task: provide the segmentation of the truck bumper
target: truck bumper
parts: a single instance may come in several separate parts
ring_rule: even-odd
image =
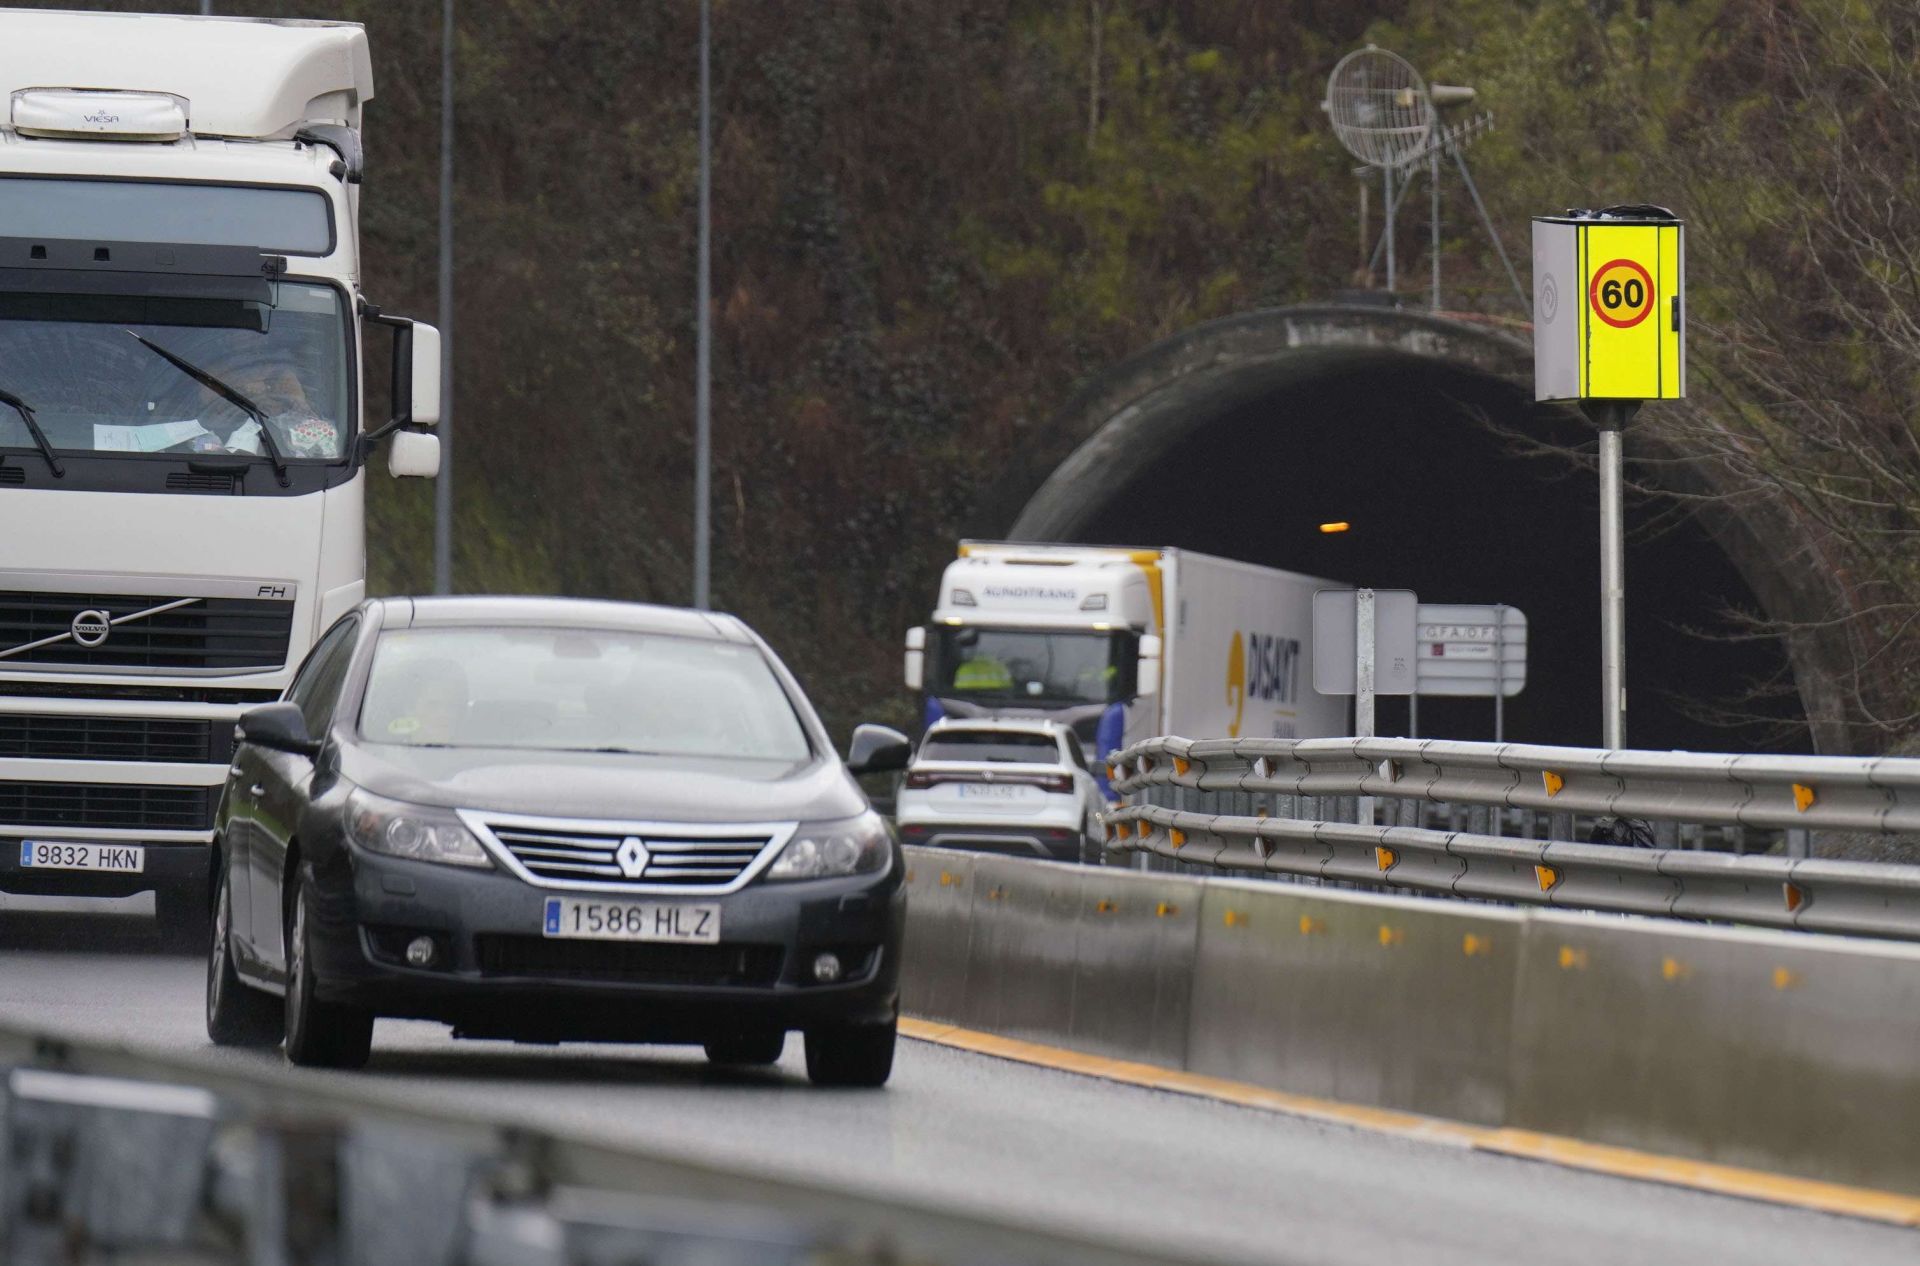
[[[0,837],[0,915],[28,914],[125,916],[153,919],[161,910],[179,907],[192,910],[205,906],[209,890],[210,836],[199,842],[148,842],[114,833],[112,842],[144,847],[145,869],[139,873],[76,871],[24,867],[21,858],[23,840],[58,838],[50,834],[9,828]],[[103,833],[70,837],[100,842]]]

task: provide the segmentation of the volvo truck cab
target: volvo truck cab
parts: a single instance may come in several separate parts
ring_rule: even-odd
[[[433,327],[383,315],[361,291],[362,109],[374,93],[366,35],[358,24],[0,10],[0,542],[0,912],[0,921],[18,914],[124,913],[194,926],[206,913],[213,821],[241,710],[279,697],[318,633],[364,598],[364,499],[368,465],[383,446],[393,475],[437,474],[441,353]],[[370,348],[390,348],[392,397],[369,409],[361,370]]]

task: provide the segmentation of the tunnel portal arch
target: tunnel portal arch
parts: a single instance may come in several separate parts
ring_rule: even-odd
[[[995,515],[1010,539],[1181,546],[1377,587],[1416,588],[1425,602],[1513,602],[1532,622],[1529,690],[1511,706],[1508,738],[1593,745],[1599,742],[1597,497],[1591,473],[1564,459],[1521,456],[1499,431],[1520,431],[1570,449],[1592,436],[1573,411],[1533,403],[1531,342],[1524,326],[1379,307],[1316,304],[1245,313],[1188,329],[1095,376],[1057,413],[1048,434],[1076,446],[1022,502]],[[1847,708],[1838,685],[1845,673],[1812,643],[1731,638],[1727,608],[1746,608],[1774,620],[1815,623],[1832,605],[1817,577],[1784,575],[1782,560],[1810,555],[1790,522],[1729,503],[1687,514],[1646,502],[1629,508],[1629,743],[1700,750],[1848,750]],[[1489,704],[1478,701],[1422,701],[1421,732],[1453,737],[1491,737]],[[1710,475],[1683,463],[1656,463],[1672,491],[1711,492]],[[1716,709],[1772,718],[1719,726],[1701,715]],[[1671,457],[1630,433],[1629,454]],[[1750,687],[1771,681],[1781,693],[1770,699],[1747,698]],[[1350,533],[1319,534],[1318,522],[1350,520]]]

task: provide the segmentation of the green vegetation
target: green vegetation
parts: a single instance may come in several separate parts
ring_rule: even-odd
[[[1658,423],[1713,496],[1747,498],[1812,526],[1817,556],[1791,560],[1831,596],[1834,624],[1789,637],[1845,639],[1865,747],[1920,729],[1917,365],[1920,358],[1920,274],[1913,249],[1920,179],[1920,18],[1908,0],[1157,0],[716,0],[716,594],[788,654],[838,726],[862,714],[904,719],[896,652],[958,535],[1001,530],[999,495],[1038,480],[1073,444],[1046,422],[1089,373],[1197,321],[1257,306],[1322,298],[1354,282],[1356,183],[1317,106],[1336,57],[1370,39],[1401,52],[1437,80],[1474,84],[1499,125],[1471,155],[1511,254],[1524,259],[1528,215],[1570,205],[1661,202],[1690,220],[1695,400]],[[553,590],[675,602],[689,595],[696,6],[689,0],[463,0],[459,52],[458,585],[469,590]],[[379,92],[369,123],[368,286],[392,310],[433,312],[438,6],[418,0],[258,0],[248,11],[357,18],[372,30]],[[431,490],[379,479],[369,546],[376,588],[417,589],[429,581]],[[1460,207],[1446,237],[1448,306],[1521,316],[1490,247]],[[1401,250],[1410,274],[1424,269],[1424,223],[1409,224]]]

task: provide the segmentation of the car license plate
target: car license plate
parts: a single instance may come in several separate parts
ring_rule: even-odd
[[[644,903],[549,897],[544,905],[543,934],[549,938],[585,939],[712,944],[719,942],[720,914],[719,906],[660,903]]]
[[[28,868],[139,873],[144,873],[144,847],[65,841],[42,841],[22,840],[21,845],[21,865]]]
[[[1022,799],[1037,792],[1036,788],[1021,785],[960,783],[958,788],[961,799],[978,799],[1008,801]]]

